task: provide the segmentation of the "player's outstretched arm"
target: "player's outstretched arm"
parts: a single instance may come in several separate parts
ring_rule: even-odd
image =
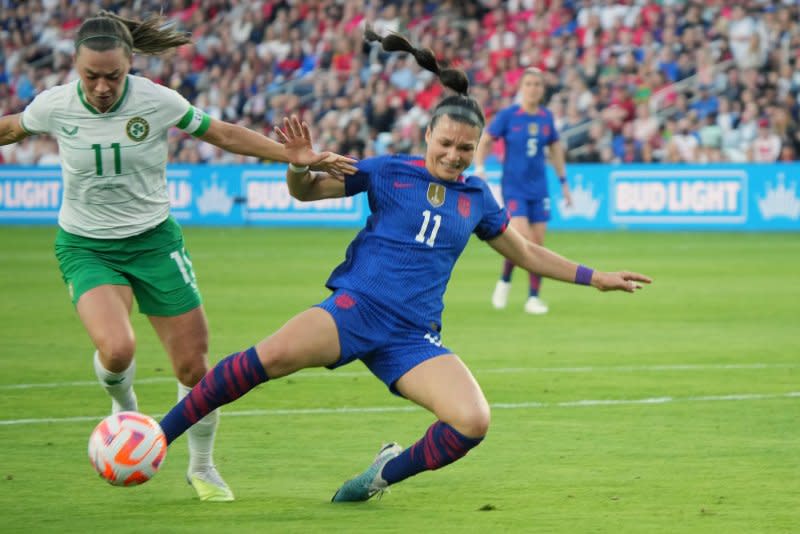
[[[490,246],[517,265],[529,271],[552,279],[592,286],[602,291],[620,290],[630,292],[643,288],[641,284],[646,284],[652,281],[648,276],[639,273],[626,271],[614,272],[595,271],[571,261],[544,247],[535,244],[527,240],[512,227],[508,227],[504,233],[488,242]]]
[[[355,160],[329,152],[316,153],[312,148],[310,134],[306,125],[307,136],[300,142],[295,142],[290,145],[280,143],[248,128],[211,118],[210,128],[199,138],[232,153],[287,163],[291,162],[297,165],[318,165],[328,172],[339,174],[355,172]],[[299,120],[293,117],[294,121],[299,125]]]
[[[20,122],[21,116],[20,114],[16,114],[12,115],[8,115],[0,118],[0,145],[6,145],[18,142],[28,136],[29,134],[25,131]]]
[[[326,158],[320,162],[310,166],[289,165],[286,176],[289,192],[295,198],[302,201],[310,201],[331,198],[339,198],[345,196],[345,185],[342,175],[330,169],[335,169],[336,159],[341,156],[327,152]],[[310,146],[310,132],[306,123],[302,123],[295,117],[284,119],[284,129],[275,127],[275,132],[289,150]],[[352,174],[355,170],[354,166],[352,172],[347,173]]]

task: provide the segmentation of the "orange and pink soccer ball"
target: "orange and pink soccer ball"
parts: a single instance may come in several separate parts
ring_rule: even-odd
[[[164,460],[167,450],[166,438],[158,422],[145,414],[128,411],[113,414],[102,420],[91,434],[88,445],[88,453],[91,464],[100,476],[109,483],[116,486],[131,486],[143,484],[149,480],[156,474]]]

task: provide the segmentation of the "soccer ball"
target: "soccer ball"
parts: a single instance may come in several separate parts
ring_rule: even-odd
[[[145,483],[155,475],[164,460],[167,450],[166,438],[160,426],[153,418],[137,412],[123,411],[111,415],[102,420],[92,432],[88,445],[88,453],[91,464],[100,476],[109,483],[116,486],[132,486]]]

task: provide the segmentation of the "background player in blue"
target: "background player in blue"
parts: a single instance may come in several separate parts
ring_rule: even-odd
[[[160,421],[170,444],[204,414],[243,395],[257,385],[309,367],[338,367],[360,359],[391,391],[431,411],[437,419],[416,443],[405,449],[394,443],[386,444],[366,471],[346,482],[334,495],[333,501],[364,501],[394,484],[423,471],[437,469],[458,460],[485,438],[490,420],[490,407],[478,383],[464,363],[441,342],[441,321],[444,292],[455,263],[473,233],[503,255],[527,269],[555,279],[593,286],[601,290],[633,291],[651,280],[644,275],[628,272],[609,273],[590,270],[528,241],[508,224],[508,212],[498,205],[483,179],[462,174],[471,163],[485,121],[478,103],[466,95],[469,81],[461,70],[440,69],[431,51],[415,49],[401,36],[391,35],[382,40],[384,50],[410,50],[422,66],[438,75],[442,83],[459,94],[447,97],[435,107],[425,135],[427,146],[424,157],[388,156],[365,159],[357,164],[358,171],[342,180],[325,173],[311,173],[307,168],[290,165],[286,178],[293,197],[305,201],[367,193],[371,210],[367,223],[347,249],[345,261],[335,269],[326,283],[333,293],[321,303],[293,317],[276,332],[249,349],[227,356],[180,402]],[[309,128],[295,119],[285,121],[281,136],[288,150],[309,142]],[[367,39],[379,39],[368,31]]]
[[[504,139],[505,149],[501,182],[504,204],[511,215],[511,225],[526,238],[539,245],[543,244],[547,222],[550,218],[550,203],[545,165],[546,157],[545,148],[549,146],[549,156],[559,179],[566,204],[571,206],[571,196],[566,177],[564,149],[560,141],[551,112],[541,105],[544,94],[544,80],[540,69],[531,68],[526,70],[520,82],[519,102],[499,111],[482,136],[475,157],[476,174],[485,177],[484,162],[494,140],[500,138]],[[501,277],[496,285],[492,298],[492,305],[498,309],[506,308],[514,263],[505,258]],[[541,314],[548,312],[548,307],[539,297],[541,276],[535,273],[529,273],[529,295],[524,307],[526,313]]]

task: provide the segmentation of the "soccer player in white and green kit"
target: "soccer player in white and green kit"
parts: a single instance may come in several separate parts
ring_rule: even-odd
[[[82,23],[75,40],[75,67],[80,79],[47,90],[37,96],[22,113],[0,118],[0,144],[11,144],[33,134],[50,134],[58,141],[64,186],[55,249],[62,275],[79,316],[95,346],[94,366],[98,379],[112,399],[112,411],[137,410],[137,399],[133,389],[135,337],[130,318],[134,297],[141,313],[147,315],[170,357],[178,382],[180,399],[208,372],[208,324],[180,226],[170,215],[166,175],[168,130],[173,126],[221,148],[239,154],[315,168],[339,174],[354,172],[353,160],[328,152],[318,153],[310,149],[308,127],[303,124],[304,141],[281,144],[249,129],[213,119],[170,89],[129,73],[133,53],[156,54],[190,42],[189,36],[164,26],[160,16],[137,21],[102,12]],[[212,449],[219,416],[215,410],[189,431],[190,464],[186,476],[202,501],[231,501],[235,497],[214,466]]]

